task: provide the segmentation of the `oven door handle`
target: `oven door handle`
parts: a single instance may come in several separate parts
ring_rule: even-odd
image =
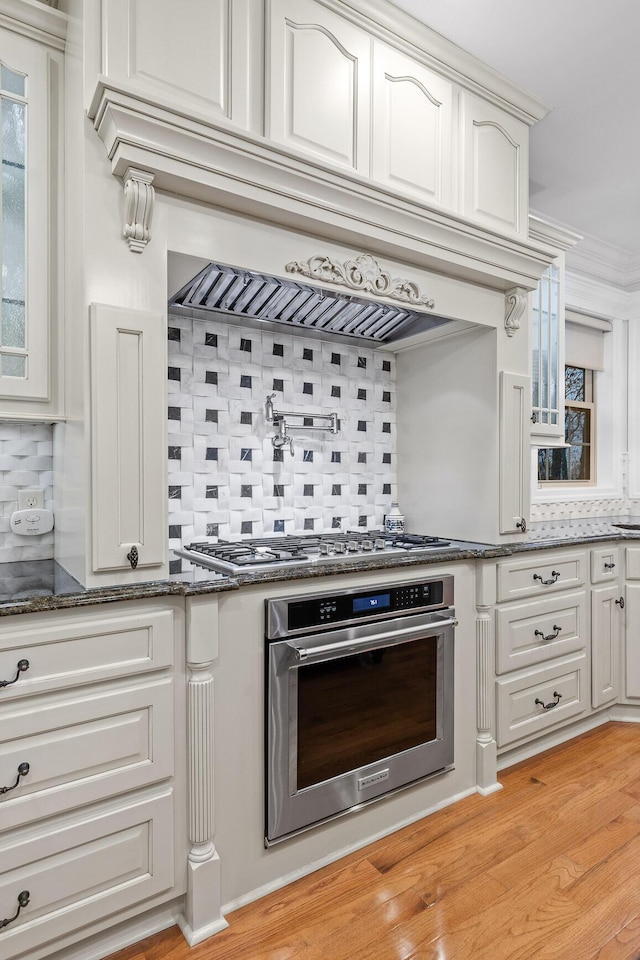
[[[298,646],[294,641],[287,641],[287,646],[293,651],[295,658],[299,661],[329,656],[338,653],[346,656],[377,649],[399,643],[408,642],[421,636],[429,635],[431,628],[458,627],[458,620],[454,618],[445,618],[434,620],[404,629],[396,629],[373,637],[369,636],[359,640],[350,641],[346,640],[310,647]]]

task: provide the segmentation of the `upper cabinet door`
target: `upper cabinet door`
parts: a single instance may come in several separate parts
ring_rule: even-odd
[[[369,128],[371,39],[365,32],[313,0],[271,0],[269,10],[266,73],[268,79],[266,136],[270,139],[364,174],[369,175]]]
[[[110,79],[134,84],[172,101],[179,101],[182,107],[218,117],[231,118],[230,76],[231,72],[231,0],[184,0],[177,4],[171,0],[103,0],[104,31],[103,50],[103,71]]]
[[[512,534],[525,532],[530,510],[530,467],[529,424],[531,387],[530,378],[501,370],[499,384],[499,530],[501,534]]]
[[[373,83],[372,178],[429,203],[433,202],[449,208],[454,207],[452,192],[452,114],[453,92],[452,84],[409,57],[379,42],[374,43]]]
[[[144,568],[164,564],[166,551],[166,474],[163,468],[166,445],[166,382],[158,373],[166,368],[166,326],[161,315],[92,303],[90,318],[91,352],[93,559],[93,572],[120,570],[133,571],[132,578],[145,579]]]
[[[462,98],[462,192],[461,211],[463,215],[502,233],[509,232],[526,235],[528,227],[528,128],[526,124],[484,101],[464,91]]]
[[[59,199],[61,187],[61,134],[63,55],[44,44],[6,29],[0,29],[0,98],[2,181],[0,204],[1,263],[0,334],[0,414],[48,418],[57,412],[54,327],[57,304],[59,250],[54,241],[59,224]]]

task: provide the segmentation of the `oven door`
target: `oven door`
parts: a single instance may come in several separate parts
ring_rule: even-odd
[[[423,613],[299,638],[276,641],[267,646],[266,845],[451,767],[453,760],[454,637],[455,615],[452,608],[438,613]]]

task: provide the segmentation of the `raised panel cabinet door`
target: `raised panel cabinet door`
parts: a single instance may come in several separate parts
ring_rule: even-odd
[[[526,234],[528,227],[528,128],[526,124],[486,102],[466,92],[462,96],[461,126],[462,164],[461,190],[462,194],[461,212],[468,217],[500,232]]]
[[[161,315],[92,303],[90,328],[91,348],[93,571],[146,568],[164,563],[166,555],[167,527],[165,452],[166,424],[166,385],[158,372],[166,368],[166,326]]]
[[[619,602],[620,592],[617,586],[595,587],[591,594],[591,637],[592,659],[592,707],[597,708],[616,699],[618,694],[619,653],[620,637],[620,607]]]
[[[110,79],[131,84],[169,100],[202,113],[231,119],[230,85],[232,48],[231,44],[232,0],[183,0],[178,4],[168,0],[106,0],[103,4],[103,71]]]
[[[268,85],[266,134],[271,139],[312,154],[317,158],[369,175],[369,125],[371,40],[365,32],[314,0],[269,0],[266,74]]]
[[[626,628],[625,633],[625,657],[626,697],[633,699],[640,698],[640,583],[627,583],[624,593],[625,602],[624,615]]]
[[[453,88],[451,83],[411,58],[379,42],[375,42],[373,65],[372,157],[372,178],[425,200],[452,208],[452,118]]]
[[[528,421],[530,406],[530,377],[500,371],[499,392],[499,533],[506,534],[522,532],[529,516],[530,456]]]

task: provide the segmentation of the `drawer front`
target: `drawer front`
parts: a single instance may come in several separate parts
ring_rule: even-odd
[[[169,777],[173,771],[173,682],[166,677],[153,682],[113,689],[87,692],[86,696],[46,706],[39,703],[35,710],[31,701],[19,701],[0,709],[0,788],[16,786],[0,796],[0,823],[4,829],[89,803]],[[20,774],[23,764],[28,764],[28,773]]]
[[[173,799],[169,787],[122,799],[119,804],[103,805],[73,822],[70,817],[48,820],[39,831],[19,830],[0,835],[3,853],[0,868],[0,918],[11,918],[17,910],[19,893],[28,892],[29,901],[17,918],[0,932],[3,959],[31,951],[44,944],[51,944],[51,952],[59,947],[58,940],[76,929],[80,940],[85,925],[111,915],[117,924],[119,912],[149,898],[171,890],[174,884]]]
[[[497,696],[497,744],[501,747],[522,739],[541,734],[547,730],[581,714],[589,706],[590,700],[588,661],[585,653],[566,658],[544,667],[496,680]],[[557,700],[557,706],[548,707]]]
[[[619,562],[619,551],[617,546],[609,546],[607,547],[595,548],[590,551],[591,555],[591,583],[598,583],[615,581],[618,577],[620,571]]]
[[[497,564],[497,598],[499,602],[506,600],[514,600],[527,597],[544,596],[549,593],[580,587],[586,583],[587,576],[586,559],[586,550],[548,554],[535,554],[524,559],[501,562]]]
[[[0,688],[0,704],[19,697],[63,689],[80,684],[145,673],[169,666],[173,663],[173,614],[172,610],[146,611],[129,615],[88,619],[62,619],[49,626],[30,627],[28,623],[22,624],[23,617],[5,619],[0,624],[0,682],[18,680]],[[18,667],[21,662],[28,662],[28,667],[23,670]]]
[[[496,611],[496,672],[500,674],[530,666],[579,651],[585,647],[588,627],[586,590],[582,590],[505,606]]]

